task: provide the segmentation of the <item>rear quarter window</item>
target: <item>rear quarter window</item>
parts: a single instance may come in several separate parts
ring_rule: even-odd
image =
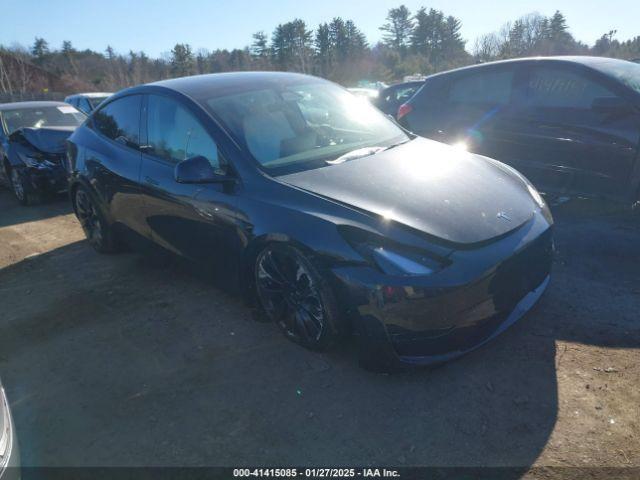
[[[106,137],[117,142],[132,148],[138,148],[140,144],[140,121],[141,95],[131,95],[116,100],[109,103],[95,113],[92,118],[92,122],[94,129]]]

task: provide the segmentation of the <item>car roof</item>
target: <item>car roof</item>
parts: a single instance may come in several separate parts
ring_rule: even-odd
[[[413,81],[401,82],[393,84],[383,89],[385,90],[413,86],[419,86],[423,84],[424,84],[425,80],[415,80]]]
[[[469,71],[497,65],[538,62],[548,62],[567,63],[580,64],[591,68],[605,64],[612,64],[626,62],[625,60],[606,57],[588,56],[579,56],[549,56],[527,57],[501,60],[471,65],[437,73],[427,77],[431,78],[456,72]]]
[[[23,109],[38,108],[54,106],[68,106],[65,102],[53,101],[26,101],[24,102],[16,102],[0,104],[0,111],[7,110]]]
[[[222,73],[198,75],[158,81],[144,85],[140,88],[149,87],[161,87],[176,91],[197,100],[211,96],[212,91],[234,91],[239,92],[251,90],[266,84],[281,85],[291,83],[297,83],[304,80],[322,82],[327,81],[316,77],[302,74],[286,72],[230,72]],[[133,87],[132,92],[141,87]]]
[[[65,98],[80,97],[93,98],[110,96],[114,93],[112,92],[88,92],[84,93],[79,93],[70,95]]]

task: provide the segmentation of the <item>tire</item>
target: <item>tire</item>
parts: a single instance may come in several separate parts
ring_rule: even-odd
[[[28,206],[35,205],[41,202],[41,197],[39,193],[35,192],[30,192],[26,184],[26,182],[20,170],[16,168],[10,168],[8,172],[10,185],[15,197],[21,205]]]
[[[282,244],[270,244],[259,253],[256,259],[254,270],[254,279],[259,305],[267,318],[276,323],[285,336],[290,340],[310,350],[323,351],[330,349],[344,336],[345,330],[335,296],[326,278],[316,266],[297,248]]]
[[[112,229],[105,217],[99,208],[93,196],[86,187],[81,186],[76,189],[74,196],[74,204],[76,215],[90,244],[97,252],[105,254],[112,253],[116,253],[120,250]]]

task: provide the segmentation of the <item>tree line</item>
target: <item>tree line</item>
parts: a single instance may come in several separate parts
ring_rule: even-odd
[[[204,48],[195,50],[187,43],[177,43],[169,53],[153,59],[144,52],[131,50],[126,54],[115,52],[111,45],[101,52],[77,49],[67,40],[58,48],[52,47],[44,38],[36,37],[32,46],[0,46],[0,94],[39,93],[52,88],[57,91],[100,90],[114,91],[127,86],[168,78],[196,74],[250,70],[274,70],[293,71],[317,75],[348,85],[364,80],[391,82],[412,74],[427,74],[464,65],[501,59],[535,55],[591,54],[631,59],[640,58],[640,36],[624,41],[616,39],[616,30],[609,30],[591,46],[576,40],[571,33],[565,16],[557,10],[550,18],[533,12],[506,24],[498,31],[481,35],[469,47],[461,36],[461,20],[436,9],[423,7],[414,12],[402,5],[389,10],[384,23],[380,26],[381,40],[372,46],[353,20],[338,17],[312,28],[301,18],[277,25],[271,34],[263,31],[254,33],[249,44],[243,48],[209,50]]]

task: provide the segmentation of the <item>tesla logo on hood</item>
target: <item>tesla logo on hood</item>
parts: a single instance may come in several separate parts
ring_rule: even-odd
[[[510,222],[511,221],[511,217],[508,216],[505,211],[501,211],[497,213],[497,218],[505,220]]]

